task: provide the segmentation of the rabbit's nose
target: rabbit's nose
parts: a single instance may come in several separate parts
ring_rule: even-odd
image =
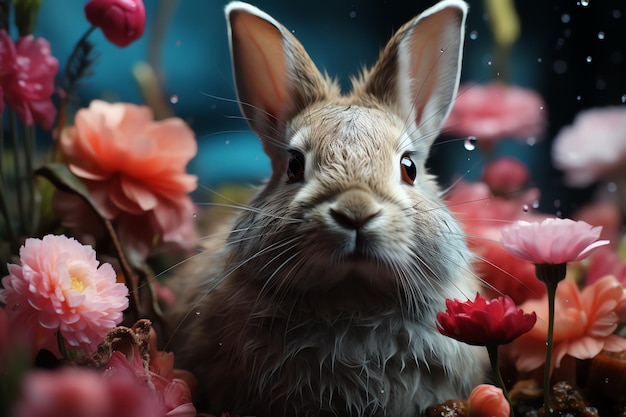
[[[340,194],[336,201],[329,207],[329,214],[336,224],[346,229],[353,230],[361,229],[365,225],[374,218],[380,214],[382,208],[368,192],[358,189],[353,189]]]

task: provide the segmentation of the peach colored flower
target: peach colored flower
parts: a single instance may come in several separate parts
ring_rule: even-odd
[[[544,216],[534,213],[531,208],[534,201],[539,198],[535,189],[522,193],[510,194],[507,199],[503,196],[493,196],[488,186],[484,183],[459,181],[446,197],[446,202],[461,223],[469,246],[476,256],[474,266],[477,276],[485,282],[485,295],[491,298],[504,294],[511,296],[517,305],[531,298],[540,298],[546,291],[545,286],[535,277],[535,266],[513,256],[500,244],[501,231],[503,227],[519,219],[542,220]]]
[[[197,177],[186,173],[185,166],[196,153],[197,146],[193,132],[181,119],[176,118],[154,121],[149,107],[120,103],[111,104],[94,99],[88,109],[80,109],[75,116],[75,125],[63,130],[60,140],[60,147],[66,158],[71,171],[85,182],[92,197],[105,217],[124,224],[116,228],[128,238],[149,247],[153,241],[171,242],[189,246],[195,237],[193,223],[194,206],[188,194],[197,187]]]
[[[552,145],[552,158],[555,166],[565,172],[565,180],[570,186],[584,187],[601,178],[611,178],[623,172],[626,160],[626,109],[623,105],[614,107],[596,108],[583,111],[577,115],[572,125],[564,127],[558,134]]]
[[[517,257],[534,264],[564,264],[582,260],[599,248],[608,244],[608,240],[598,240],[602,229],[600,226],[594,227],[585,222],[566,219],[549,218],[539,222],[533,222],[519,221],[502,229],[501,241],[507,250]]]
[[[606,276],[580,291],[574,282],[566,279],[559,284],[556,291],[555,308],[553,366],[559,367],[562,359],[567,355],[580,359],[591,359],[603,350],[618,352],[626,349],[626,339],[614,334],[626,306],[626,290],[613,276]],[[519,306],[526,311],[536,311],[538,318],[536,324],[531,330],[513,341],[508,347],[519,371],[530,371],[544,365],[548,322],[548,311],[547,296],[540,300],[530,300]]]
[[[3,96],[9,108],[15,110],[23,122],[27,125],[39,124],[43,129],[50,129],[54,121],[56,111],[51,99],[55,87],[54,80],[58,70],[58,60],[52,56],[49,42],[42,38],[35,38],[31,35],[22,37],[14,44],[4,29],[0,31],[0,111],[2,111],[2,100]]]
[[[154,417],[162,415],[158,402],[147,385],[139,383],[131,373],[111,375],[104,376],[100,373],[90,369],[74,367],[65,367],[55,371],[33,371],[26,375],[22,384],[22,394],[14,409],[13,417],[48,417],[65,416],[88,417]]]
[[[73,347],[80,347],[90,351],[94,350],[108,332],[123,320],[122,312],[128,307],[128,290],[124,284],[116,283],[116,275],[111,265],[107,263],[99,264],[93,249],[65,236],[46,235],[41,239],[28,238],[20,249],[20,265],[8,264],[9,274],[2,279],[3,290],[0,290],[0,299],[6,303],[10,323],[26,330],[32,336],[35,350],[56,342],[55,332],[59,331],[67,343]]]
[[[539,94],[534,91],[518,87],[506,86],[498,82],[494,82],[486,85],[461,85],[452,110],[443,127],[444,132],[464,136],[475,136],[479,142],[484,141],[490,142],[507,137],[513,137],[525,140],[530,137],[540,139],[545,128],[546,118],[545,103]]]
[[[515,158],[509,157],[502,157],[489,163],[484,167],[482,179],[496,195],[504,195],[522,190],[523,186],[530,180],[530,174],[525,164]]]
[[[470,412],[470,417],[509,417],[510,409],[510,405],[503,393],[502,389],[488,384],[480,384],[473,389],[468,400]]]

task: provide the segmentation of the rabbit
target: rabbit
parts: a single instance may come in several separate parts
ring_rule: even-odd
[[[271,160],[272,173],[248,206],[243,208],[231,231],[210,262],[200,261],[196,273],[190,273],[179,298],[181,315],[177,329],[179,365],[193,371],[199,380],[196,402],[201,410],[260,416],[416,416],[430,405],[465,396],[484,379],[485,349],[466,345],[438,333],[435,314],[445,310],[446,298],[467,299],[479,291],[479,281],[470,267],[471,256],[458,223],[442,201],[436,180],[424,167],[430,148],[450,110],[458,88],[467,5],[459,0],[445,0],[426,10],[398,30],[381,53],[375,65],[352,79],[352,92],[343,96],[337,83],[319,71],[295,36],[268,14],[251,5],[235,1],[226,6],[234,78],[241,111]]]

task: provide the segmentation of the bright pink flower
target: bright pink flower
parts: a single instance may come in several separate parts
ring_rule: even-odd
[[[626,108],[621,106],[602,108],[596,108],[583,111],[577,115],[572,125],[564,127],[558,134],[552,145],[552,158],[555,166],[565,172],[565,180],[569,185],[583,187],[587,186],[599,179],[613,177],[621,173],[626,162]]]
[[[515,158],[509,157],[502,157],[489,163],[484,167],[483,176],[483,180],[496,195],[504,195],[522,190],[523,186],[530,180],[530,174],[525,164]]]
[[[159,404],[147,384],[139,383],[133,375],[119,373],[114,376],[109,375],[105,377],[97,371],[75,367],[65,367],[55,371],[33,371],[25,376],[22,386],[22,395],[15,408],[14,417],[47,417],[66,416],[89,417],[154,417],[162,415],[160,411]]]
[[[31,35],[19,39],[15,46],[5,30],[0,30],[0,91],[0,99],[4,98],[9,108],[15,110],[23,122],[27,125],[39,124],[45,129],[51,129],[55,116],[55,108],[51,99],[55,87],[54,80],[58,70],[58,60],[52,56],[49,42],[42,38],[35,38]],[[0,101],[0,111],[2,105]]]
[[[477,294],[474,301],[461,302],[457,300],[446,299],[447,311],[437,313],[437,327],[440,332],[445,335],[471,345],[485,346],[506,344],[532,328],[536,320],[536,313],[526,314],[521,310],[517,308],[513,300],[507,296],[502,296],[489,301]]]
[[[480,384],[473,389],[468,400],[470,413],[470,417],[509,417],[510,409],[510,405],[503,393],[502,389],[488,384]]]
[[[605,240],[598,240],[602,227],[594,227],[582,221],[574,221],[570,219],[560,219],[552,218],[537,222],[519,221],[502,229],[502,242],[506,249],[516,257],[535,264],[564,264],[582,260],[599,248],[610,243]]]
[[[35,349],[45,346],[56,339],[55,332],[60,331],[65,340],[70,346],[83,348],[89,351],[94,350],[108,332],[123,320],[122,313],[128,306],[128,290],[124,284],[116,283],[116,275],[111,265],[106,263],[99,265],[95,251],[89,246],[84,246],[74,239],[63,236],[47,235],[40,239],[29,238],[20,249],[20,257],[21,265],[8,264],[9,274],[2,279],[3,290],[0,290],[0,298],[6,302],[9,319],[13,326],[17,326],[27,329],[35,340]]]
[[[477,137],[479,142],[483,141],[487,142],[510,137],[520,138],[525,140],[530,137],[540,139],[545,127],[546,119],[545,103],[539,94],[531,90],[518,87],[506,86],[497,82],[485,85],[467,85],[461,86],[450,115],[443,126],[443,130],[456,135]]]
[[[120,47],[124,47],[141,37],[144,31],[146,16],[144,4],[142,0],[90,0],[85,6],[84,10],[87,19],[91,24],[100,28],[107,39],[112,43]]]
[[[478,277],[486,283],[485,288],[486,294],[491,298],[504,294],[512,297],[518,305],[530,298],[540,298],[546,291],[545,286],[536,278],[534,265],[513,256],[500,243],[501,231],[503,227],[519,219],[542,220],[544,217],[533,212],[532,205],[538,198],[537,190],[530,190],[523,193],[508,194],[507,199],[503,196],[493,196],[488,186],[481,182],[470,183],[460,180],[446,198],[446,202],[460,221],[466,236],[468,245],[475,255],[474,268]]]
[[[618,352],[626,349],[626,339],[614,334],[626,305],[626,290],[613,276],[606,276],[580,291],[574,282],[567,280],[561,281],[556,290],[554,332],[554,348],[552,362],[553,366],[559,367],[562,359],[567,355],[580,359],[591,359],[603,350]],[[518,338],[508,347],[519,371],[531,371],[544,364],[548,323],[548,309],[547,296],[540,300],[531,300],[519,306],[526,310],[533,310],[537,313],[538,319],[534,327],[528,332]]]
[[[175,117],[155,122],[149,107],[120,103],[112,104],[94,99],[88,109],[80,109],[75,116],[75,126],[63,130],[60,140],[61,148],[73,173],[84,180],[92,197],[105,217],[116,222],[117,229],[125,240],[135,241],[135,246],[149,246],[156,240],[189,246],[194,237],[193,215],[194,205],[187,194],[197,187],[197,177],[186,173],[186,165],[196,153],[197,147],[193,131],[180,119]]]

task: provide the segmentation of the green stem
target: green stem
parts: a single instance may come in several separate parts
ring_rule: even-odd
[[[10,209],[6,197],[6,185],[4,161],[5,156],[4,147],[4,121],[3,114],[0,114],[0,208],[5,224],[7,241],[13,245],[15,237],[11,220]]]
[[[40,199],[34,184],[35,179],[33,174],[34,170],[33,169],[35,157],[35,125],[24,126],[24,139],[25,161],[25,165],[27,176],[28,210],[28,218],[29,220],[27,234],[32,235],[37,229],[39,220],[37,207]]]
[[[490,361],[491,367],[495,376],[496,382],[503,392],[503,395],[510,405],[510,417],[514,417],[514,412],[512,403],[504,382],[501,375],[498,362],[498,351],[499,345],[496,344],[486,345]]]
[[[546,359],[544,367],[544,379],[543,383],[544,385],[544,415],[551,416],[552,412],[550,397],[551,391],[550,382],[551,368],[551,364],[553,349],[554,321],[556,288],[559,282],[545,281],[546,289],[547,287],[548,305],[548,329],[547,340]]]
[[[23,189],[23,183],[25,179],[23,174],[21,156],[21,152],[17,152],[20,148],[19,139],[17,115],[14,111],[10,111],[10,120],[14,154],[14,167],[16,191],[16,195],[18,214],[20,221],[20,225],[19,229],[20,233],[26,234],[27,217],[25,211],[25,205]]]

